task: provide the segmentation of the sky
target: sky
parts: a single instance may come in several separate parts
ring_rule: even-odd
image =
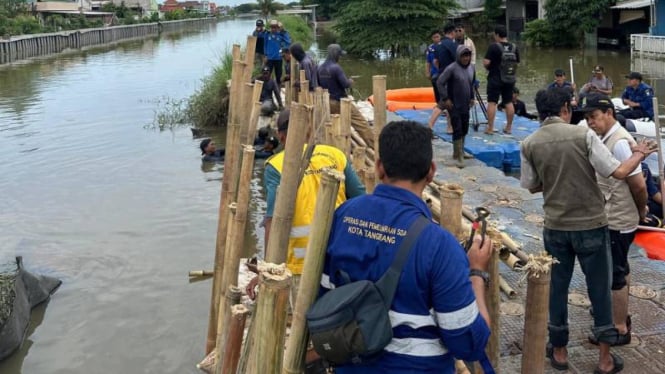
[[[252,0],[213,0],[216,4],[218,6],[235,6],[246,3],[253,3],[256,1]],[[278,2],[287,3],[291,1],[289,1],[280,1]]]

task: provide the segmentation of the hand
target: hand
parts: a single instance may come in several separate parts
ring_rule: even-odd
[[[431,79],[431,75],[428,71],[426,74],[426,77],[429,79]]]
[[[473,99],[471,99],[470,102],[470,107],[474,107],[476,103],[477,102]]]
[[[250,299],[254,300],[256,298],[257,294],[255,290],[256,286],[258,285],[259,277],[255,276],[248,284],[245,289],[246,293]]]
[[[473,85],[475,89],[478,89],[480,86],[480,82],[478,80],[474,80]]]
[[[352,85],[354,82],[355,81],[351,78],[348,79],[350,85]]]
[[[634,154],[638,152],[643,154],[643,160],[652,153],[657,152],[658,146],[654,141],[644,138],[635,145],[631,146],[631,150]]]
[[[481,243],[482,239],[480,235],[474,235],[473,242],[467,254],[469,260],[470,268],[474,269],[478,269],[483,271],[487,271],[488,267],[489,260],[493,251],[492,246],[492,242],[487,234],[481,247]]]
[[[448,99],[444,101],[444,109],[448,110],[448,111],[452,110],[453,106],[452,100]]]
[[[648,211],[649,213],[648,206],[645,206],[641,208],[643,209],[639,209],[639,212],[640,222],[648,222],[651,220],[647,218]]]

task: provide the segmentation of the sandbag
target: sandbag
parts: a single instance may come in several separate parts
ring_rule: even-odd
[[[56,278],[32,274],[24,269],[21,257],[16,257],[15,261],[0,266],[0,361],[7,357],[20,347],[25,339],[29,324],[31,309],[48,300],[50,296],[60,285],[61,281]]]

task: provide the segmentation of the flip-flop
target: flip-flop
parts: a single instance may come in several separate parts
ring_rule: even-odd
[[[512,134],[512,133],[511,131],[507,131],[503,130],[502,133],[508,135]]]
[[[546,350],[546,357],[550,359],[550,363],[551,365],[555,370],[564,371],[569,369],[569,365],[568,362],[561,362],[557,361],[554,357],[553,351],[553,347],[551,343],[547,343]]]
[[[594,374],[614,374],[618,373],[623,370],[624,366],[624,362],[622,358],[619,356],[612,353],[609,354],[611,355],[613,362],[613,367],[614,368],[609,371],[605,371],[601,369],[598,367],[594,370]]]
[[[489,135],[494,135],[495,133],[494,131],[490,132],[485,131],[484,134]]]

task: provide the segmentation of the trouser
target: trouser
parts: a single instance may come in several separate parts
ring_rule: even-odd
[[[360,137],[364,140],[368,147],[375,149],[374,144],[374,133],[373,129],[365,118],[360,112],[356,106],[352,104],[351,107],[351,126],[359,133]],[[340,114],[341,108],[340,101],[332,99],[330,99],[330,110],[331,114]]]
[[[660,218],[661,219],[663,219],[663,214],[662,205],[652,200],[648,201],[649,212],[654,215]]]
[[[628,119],[633,119],[650,118],[650,116],[642,109],[638,107],[639,108],[630,108],[619,111],[619,113]]]
[[[438,91],[437,84],[436,85],[437,78],[432,78],[431,81],[432,87],[433,85],[433,90],[435,98],[435,103],[439,103],[440,99],[440,95]]]
[[[283,63],[282,65],[283,59],[278,59],[280,60],[267,60],[266,66],[270,68],[271,70],[271,75],[273,70],[275,71],[275,78],[277,83],[281,85],[281,79],[283,71]]]
[[[544,228],[544,243],[546,251],[560,262],[553,265],[551,273],[551,282],[549,304],[549,339],[554,347],[565,347],[569,340],[568,315],[568,290],[573,273],[576,256],[585,275],[589,298],[594,311],[594,326],[592,330],[597,340],[604,343],[611,343],[618,332],[613,326],[611,296],[611,263],[609,230],[607,226],[596,229],[579,231],[561,231]]]
[[[611,290],[621,290],[627,285],[626,278],[630,273],[630,269],[628,261],[628,253],[631,245],[635,237],[635,232],[627,233],[621,233],[620,231],[610,230],[610,235],[612,259],[612,269],[613,273]]]
[[[451,123],[453,130],[453,141],[459,140],[464,138],[468,133],[470,116],[469,115],[469,108],[461,109],[453,108],[449,114],[449,119],[448,119]]]

